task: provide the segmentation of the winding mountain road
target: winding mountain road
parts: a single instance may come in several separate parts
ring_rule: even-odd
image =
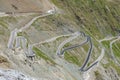
[[[7,47],[10,49],[13,49],[13,45],[15,41],[16,36],[17,38],[17,33],[16,33],[18,29],[17,28],[15,29],[12,31],[11,31],[9,40],[8,41]]]
[[[86,39],[86,40],[78,45],[79,44],[73,45],[69,47],[64,48],[61,52],[61,55],[64,55],[64,52],[71,49],[78,47],[80,47],[88,42],[88,39]]]
[[[57,55],[61,55],[61,52],[60,52],[62,48],[63,48],[65,44],[71,41],[76,38],[80,35],[80,32],[76,32],[72,35],[73,36],[64,41],[59,45],[57,50],[56,53]]]
[[[107,37],[103,39],[99,40],[96,40],[100,43],[102,43],[104,41],[108,41],[118,37],[118,36],[114,37]]]
[[[64,55],[64,52],[71,49],[78,47],[80,47],[88,42],[89,42],[90,47],[88,51],[87,56],[84,62],[80,68],[80,71],[84,72],[87,71],[95,65],[103,58],[104,54],[104,49],[102,49],[101,54],[98,58],[98,59],[93,62],[89,67],[85,69],[85,68],[88,63],[92,52],[93,46],[90,36],[87,35],[83,32],[77,32],[65,35],[63,35],[51,38],[52,39],[47,39],[47,40],[32,44],[33,45],[28,45],[28,49],[26,48],[27,42],[27,40],[23,37],[17,37],[17,33],[21,32],[25,30],[30,27],[30,24],[31,26],[33,22],[39,18],[48,16],[53,14],[57,11],[54,9],[47,11],[46,13],[39,16],[34,17],[31,21],[21,28],[20,29],[16,29],[12,31],[8,42],[8,45],[7,45],[9,49],[12,49],[13,47],[13,45],[16,39],[16,42],[15,47],[20,47],[20,43],[22,40],[22,46],[25,52],[27,52],[26,56],[34,56],[35,54],[32,50],[33,46],[34,46],[44,43],[50,42],[55,40],[60,37],[67,36],[71,36],[71,37],[64,41],[59,45],[57,50],[56,53],[58,55]],[[66,44],[79,36],[80,36],[80,34],[85,37],[86,37],[86,40],[78,45],[78,44],[76,45],[72,45],[74,46],[67,47],[62,50],[62,49],[64,46]],[[99,40],[100,44],[102,41],[113,39],[116,37],[113,37],[109,39],[108,38],[102,39],[104,40]],[[112,46],[112,43],[111,44]]]
[[[72,37],[67,39],[68,40],[63,41],[58,48],[57,53],[57,55],[64,55],[64,52],[71,49],[78,47],[80,47],[88,42],[90,43],[90,47],[88,51],[88,54],[85,61],[84,62],[81,68],[80,67],[80,71],[84,72],[87,71],[95,65],[102,59],[100,58],[104,56],[103,55],[98,58],[93,64],[92,62],[92,66],[91,64],[88,68],[84,69],[87,64],[88,63],[92,52],[93,46],[91,39],[89,36],[85,35],[86,34],[82,32],[83,36],[86,37],[86,40],[78,45],[74,45],[69,47],[64,48],[61,52],[61,48],[67,43],[76,38],[77,37],[79,36],[77,35],[75,35],[76,37]],[[80,35],[80,32],[79,33]]]
[[[69,34],[63,35],[62,35],[51,38],[43,41],[37,42],[39,43],[34,43],[33,46],[39,45],[45,43],[51,42],[56,40],[57,38],[64,37],[72,36],[74,33]]]
[[[104,41],[106,41],[114,39],[115,40],[111,41],[109,45],[110,45],[110,49],[111,55],[113,59],[118,66],[120,66],[120,65],[116,58],[115,59],[115,55],[114,55],[112,47],[113,43],[114,43],[119,40],[120,40],[120,36],[117,36],[113,37],[105,38],[101,40],[98,41],[101,43]]]
[[[49,10],[41,15],[38,16],[33,18],[33,19],[24,26],[22,28],[13,30],[10,35],[10,37],[8,41],[7,47],[9,48],[7,49],[12,49],[15,47],[13,46],[16,39],[16,41],[15,48],[20,46],[20,41],[22,41],[22,47],[27,57],[28,56],[35,56],[35,54],[32,49],[33,47],[33,45],[28,45],[28,50],[26,47],[27,44],[27,40],[26,39],[22,37],[21,39],[21,37],[17,37],[17,33],[21,32],[25,30],[31,26],[29,25],[32,25],[34,21],[38,19],[39,18],[45,17],[53,14],[56,13],[56,9],[55,8],[51,8],[53,9]]]
[[[53,11],[51,12],[45,13],[39,16],[35,17],[28,23],[23,27],[18,30],[18,32],[21,32],[26,29],[29,28],[32,23],[39,18],[45,17],[53,14],[53,12],[54,14],[56,10],[47,10],[49,11]]]
[[[18,36],[17,35],[16,40],[15,48],[21,47],[21,45],[23,49],[26,49],[27,43],[27,39],[25,37],[21,36]]]
[[[16,36],[16,41],[15,48],[17,48],[22,47],[24,52],[28,58],[30,56],[35,56],[35,54],[32,49],[34,47],[32,45],[28,44],[28,49],[27,46],[27,39],[26,38],[22,36],[18,36],[17,38]]]

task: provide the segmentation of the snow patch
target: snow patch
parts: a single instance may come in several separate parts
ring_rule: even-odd
[[[83,74],[83,79],[86,80],[90,80],[90,74],[87,72]]]
[[[27,76],[22,73],[15,70],[9,69],[1,69],[0,67],[0,80],[37,80],[37,79],[29,77],[30,76]]]

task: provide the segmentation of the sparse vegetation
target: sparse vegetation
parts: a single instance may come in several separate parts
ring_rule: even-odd
[[[95,60],[98,56],[100,52],[101,48],[99,43],[96,41],[102,39],[107,36],[115,36],[119,34],[114,30],[117,29],[119,30],[120,26],[120,1],[118,0],[50,0],[59,8],[60,8],[57,14],[52,15],[42,18],[37,19],[31,26],[34,26],[31,28],[27,29],[27,31],[18,33],[18,36],[24,36],[30,43],[30,39],[31,39],[31,43],[34,42],[39,42],[39,41],[47,38],[48,37],[55,35],[61,35],[61,34],[73,32],[78,31],[82,31],[84,32],[91,37],[93,45],[93,49],[90,61],[89,60],[88,67],[91,63],[91,62]],[[67,37],[58,37],[54,42],[48,43],[43,43],[42,46],[39,46],[44,50],[46,50],[48,47],[50,51],[45,51],[46,53],[45,53],[39,49],[40,48],[34,47],[33,49],[37,56],[38,57],[43,59],[47,62],[53,65],[57,64],[53,61],[53,56],[56,52],[56,50],[60,43],[61,42],[65,39],[69,38]],[[64,59],[69,62],[79,66],[83,63],[84,58],[86,58],[86,55],[90,45],[86,44],[81,48],[77,49],[76,48],[70,51],[66,51],[64,55]],[[4,30],[8,29],[12,26],[10,25],[16,24],[14,27],[18,25],[15,23],[19,22],[18,24],[22,22],[22,18],[24,17],[18,17],[21,18],[21,21],[18,21],[19,19],[15,17],[11,16],[12,17],[4,17],[0,18],[0,34],[4,35],[5,31]],[[108,66],[110,66],[116,70],[119,76],[120,74],[120,69],[117,65],[110,57],[110,45],[110,41],[103,41],[102,43],[105,48],[106,53],[109,53],[109,54],[105,54],[104,59],[105,57],[108,62],[107,64],[103,64],[103,66],[105,69],[110,67]],[[119,42],[115,42],[117,43],[113,44],[113,52],[120,63],[119,56],[120,58],[120,44]],[[100,71],[95,71],[96,80],[102,80],[102,75],[98,72]],[[71,45],[72,43],[67,43],[64,47],[72,46]],[[0,64],[1,62],[5,62],[7,61],[1,58],[0,60]],[[12,5],[16,10],[20,8],[14,5]],[[50,53],[51,58],[47,55],[47,52]],[[28,36],[30,32],[31,32],[31,36]],[[3,41],[4,40],[7,38],[3,37]],[[100,65],[102,63],[102,59],[101,61]],[[45,36],[44,35],[47,35],[47,37]],[[35,17],[35,16],[36,15],[32,16]],[[12,30],[12,29],[13,28],[9,29]],[[40,35],[40,36],[37,35],[41,34]],[[60,15],[59,13],[60,11]],[[32,37],[33,35],[33,39]],[[79,53],[80,51],[80,55]]]
[[[120,43],[116,42],[118,43],[114,43],[112,48],[113,50],[113,52],[116,57],[120,57],[120,45],[119,47]]]
[[[102,38],[107,35],[105,34],[110,34],[115,35],[114,27],[115,28],[119,28],[120,24],[119,23],[120,19],[119,21],[117,17],[115,16],[118,16],[120,14],[120,10],[118,10],[119,4],[118,6],[119,0],[118,2],[116,1],[113,3],[110,2],[106,0],[97,0],[95,1],[91,0],[87,1],[83,0],[68,0],[70,1],[62,0],[52,0],[54,4],[58,6],[63,9],[65,9],[67,14],[63,16],[67,16],[67,20],[68,18],[72,21],[76,22],[76,24],[84,28],[84,29],[87,33],[93,37],[97,37],[98,39]],[[84,25],[85,27],[81,26]]]
[[[2,56],[0,56],[0,63],[5,63],[3,62],[7,63],[8,63],[8,62],[7,58],[6,58]]]
[[[64,55],[65,60],[66,60],[71,63],[78,65],[81,65],[81,63],[78,58],[78,57],[74,55],[67,52],[65,52]]]
[[[96,79],[94,80],[103,80],[102,75],[97,71],[93,72],[95,73]]]
[[[48,62],[52,63],[54,66],[56,64],[52,59],[40,50],[36,47],[33,47],[33,49],[38,57],[42,58],[43,59]]]
[[[108,68],[111,66],[117,71],[118,75],[120,75],[120,69],[118,65],[114,62],[114,60],[109,59],[109,63],[105,64],[103,64],[103,67],[107,69]]]
[[[110,41],[103,41],[102,43],[108,50],[110,47]]]
[[[64,47],[68,47],[72,45],[69,43],[68,43],[64,45]]]

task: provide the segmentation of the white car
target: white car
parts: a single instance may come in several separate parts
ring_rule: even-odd
[[[47,13],[52,14],[56,11],[53,9],[50,10],[48,10]]]

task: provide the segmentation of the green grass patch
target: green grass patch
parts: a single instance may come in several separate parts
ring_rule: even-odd
[[[120,47],[117,45],[120,45],[120,43],[115,44],[117,43],[113,44],[112,48],[115,56],[120,57]]]
[[[120,74],[120,68],[113,60],[109,60],[109,63],[105,64],[103,64],[104,69],[105,68],[109,68],[111,65],[117,72],[119,76]]]
[[[105,47],[109,49],[110,47],[110,41],[103,41],[102,43]]]
[[[63,48],[65,48],[71,46],[71,45],[72,44],[68,43],[66,44],[65,44]]]
[[[81,64],[81,63],[78,58],[78,57],[74,55],[67,52],[65,52],[64,55],[65,60],[67,60],[69,62],[80,66]]]
[[[23,36],[28,37],[27,33],[25,32],[20,32],[16,34],[18,35],[16,36]]]
[[[53,61],[53,60],[40,50],[36,47],[33,47],[34,52],[35,50],[36,55],[43,59],[47,62],[49,62],[53,65],[57,64]]]
[[[5,24],[5,22],[0,20],[0,25],[6,29],[8,29],[8,27],[6,26],[8,26],[6,22]]]
[[[27,33],[25,32],[20,32],[16,34],[18,35],[16,36],[22,36],[26,38],[28,42],[32,42],[29,40],[29,37]]]
[[[63,18],[63,15],[65,16],[64,17],[61,21],[66,17],[68,19],[69,17],[73,17],[69,19],[71,22],[76,22],[76,24],[80,26],[83,25],[85,26],[84,29],[87,29],[89,34],[93,37],[100,38],[101,38],[106,35],[109,34],[115,35],[115,31],[113,29],[114,27],[118,28],[120,25],[120,21],[117,16],[119,16],[120,14],[120,6],[118,5],[119,1],[114,1],[114,3],[110,3],[109,1],[105,0],[99,0],[95,1],[91,0],[88,1],[84,0],[68,0],[70,1],[64,0],[52,0],[52,1],[57,7],[61,8],[66,11],[66,15],[63,14],[62,16]],[[67,13],[68,11],[70,14]],[[77,24],[78,23],[80,24]]]
[[[96,78],[96,80],[103,80],[102,76],[98,71],[94,71]]]

